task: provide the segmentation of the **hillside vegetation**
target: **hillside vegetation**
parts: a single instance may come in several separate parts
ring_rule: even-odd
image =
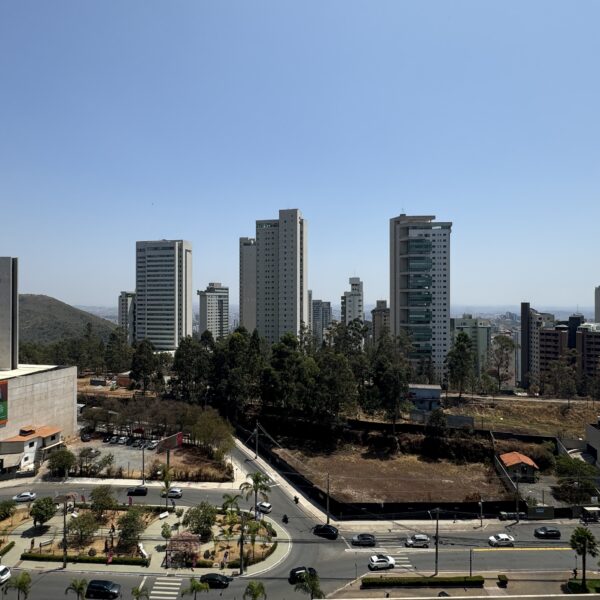
[[[107,340],[110,334],[116,327],[113,323],[71,306],[56,299],[45,295],[21,294],[19,298],[20,341],[48,344],[68,338],[79,337],[83,335],[87,324],[91,323],[94,331],[103,341]]]

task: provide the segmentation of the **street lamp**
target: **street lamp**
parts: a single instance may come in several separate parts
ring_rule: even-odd
[[[73,493],[68,493],[63,495],[59,495],[55,497],[55,502],[63,504],[63,539],[62,543],[63,547],[63,569],[66,569],[67,559],[67,540],[66,536],[67,528],[66,521],[67,507],[67,503],[71,501],[75,502],[77,495]]]

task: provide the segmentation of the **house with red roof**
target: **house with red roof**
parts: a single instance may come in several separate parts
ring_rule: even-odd
[[[535,482],[536,472],[540,470],[536,463],[529,457],[521,453],[515,451],[506,453],[500,455],[499,459],[513,481],[525,482],[530,483]]]

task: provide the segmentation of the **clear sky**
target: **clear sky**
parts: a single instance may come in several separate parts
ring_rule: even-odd
[[[367,304],[389,296],[389,219],[401,213],[431,214],[454,223],[451,255],[453,304],[498,305],[530,300],[533,305],[592,305],[593,287],[600,284],[600,34],[600,1],[483,1],[222,0],[2,1],[0,5],[0,254],[20,257],[20,291],[47,294],[73,304],[114,305],[119,291],[134,287],[135,240],[188,238],[194,245],[194,288],[216,280],[230,286],[233,305],[238,295],[238,237],[255,235],[255,220],[276,217],[279,208],[300,208],[309,225],[309,285],[316,297],[338,303],[351,275],[363,278]]]

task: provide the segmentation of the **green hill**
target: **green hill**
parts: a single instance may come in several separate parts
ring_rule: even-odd
[[[91,323],[96,334],[106,341],[110,333],[116,326],[111,322],[71,306],[56,299],[45,295],[21,294],[19,300],[20,342],[36,342],[46,344],[72,337],[80,337],[84,334],[87,323]]]

